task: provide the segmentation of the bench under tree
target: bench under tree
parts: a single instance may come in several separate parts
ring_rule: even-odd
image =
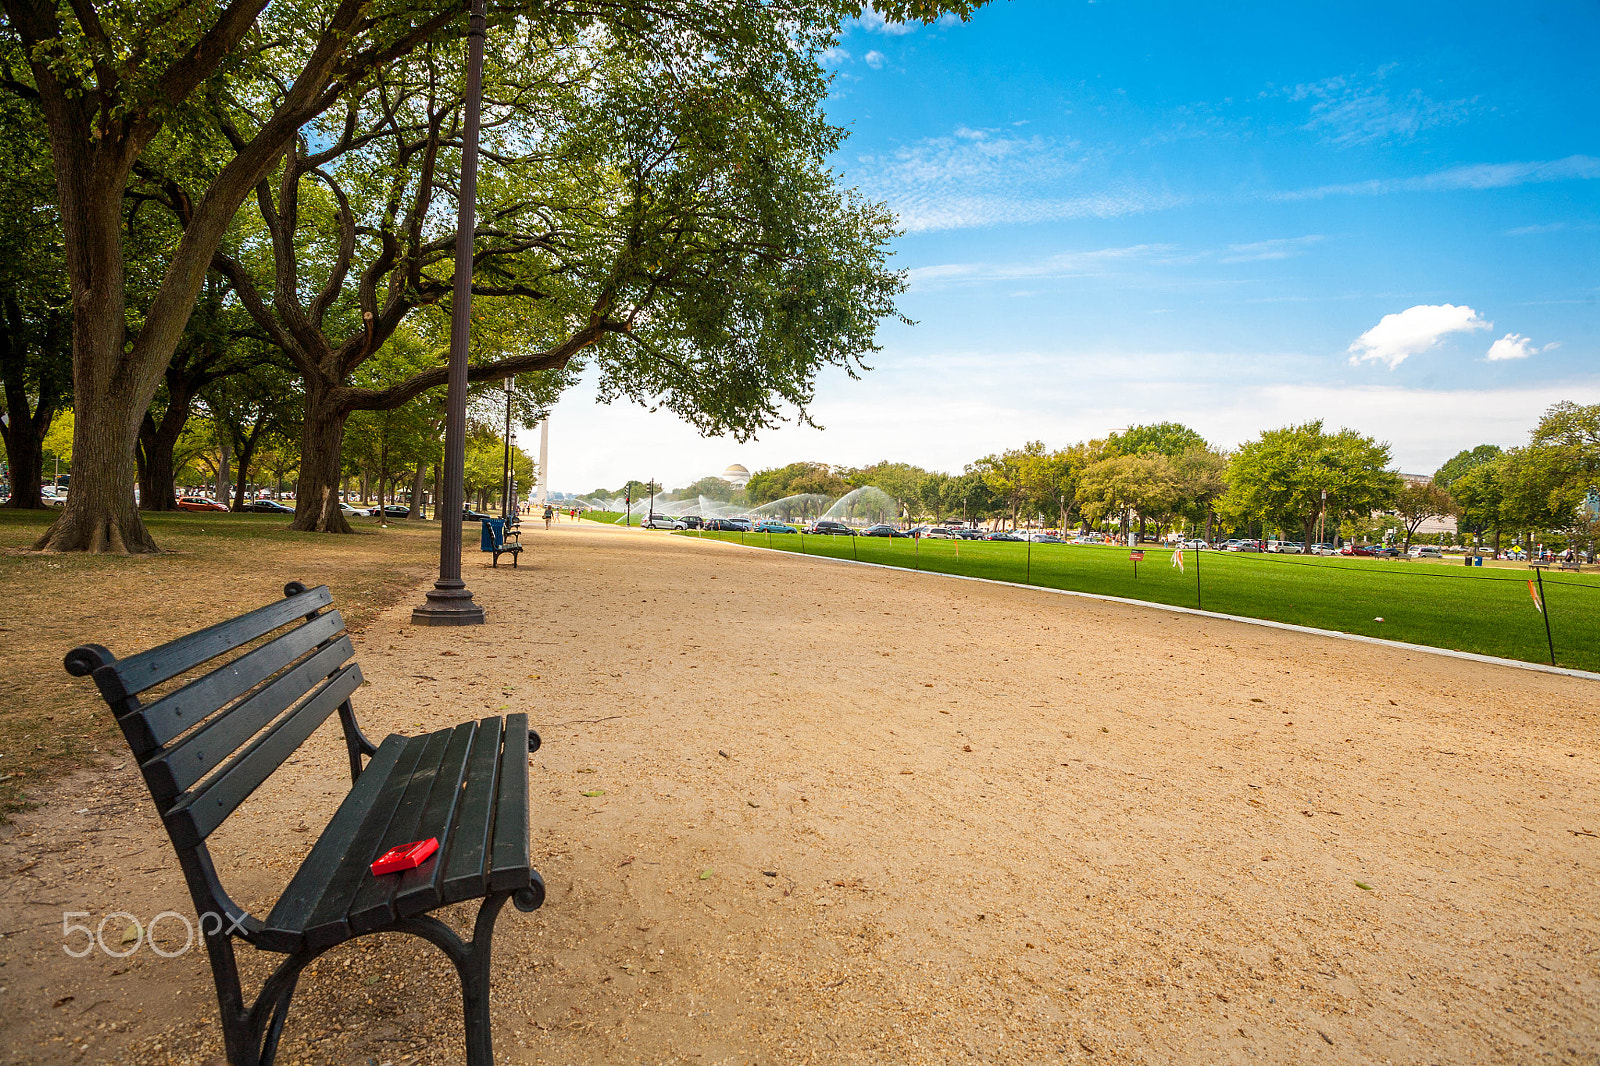
[[[91,677],[121,726],[171,840],[193,900],[216,984],[228,1061],[235,1066],[271,1066],[298,979],[308,964],[343,942],[374,933],[399,932],[419,936],[443,950],[458,971],[463,993],[467,1063],[477,1066],[492,1064],[489,998],[491,941],[497,916],[508,900],[525,912],[542,905],[545,884],[529,862],[528,754],[540,745],[524,714],[485,718],[421,736],[391,735],[375,746],[360,731],[350,699],[363,678],[328,588],[289,583],[282,600],[120,661],[97,643],[74,648],[64,661],[70,675]],[[206,839],[335,712],[341,721],[353,784],[278,901],[264,917],[248,913],[224,891]],[[233,941],[285,956],[250,1003],[242,992]],[[439,847],[422,866],[376,877],[369,865],[391,847],[436,836]],[[470,943],[429,912],[447,905],[481,899]],[[142,704],[139,697],[176,679],[182,683]]]

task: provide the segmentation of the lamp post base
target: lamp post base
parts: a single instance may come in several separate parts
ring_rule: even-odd
[[[486,620],[484,608],[473,601],[472,594],[460,579],[440,579],[426,594],[426,602],[414,608],[411,619],[412,624],[428,626],[458,626],[483,624]]]

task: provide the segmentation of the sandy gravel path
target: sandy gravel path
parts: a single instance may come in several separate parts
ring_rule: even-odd
[[[865,568],[588,524],[532,531],[521,570],[467,570],[492,622],[476,631],[414,630],[398,607],[366,630],[357,652],[369,680],[356,706],[369,732],[430,729],[500,707],[527,708],[546,745],[533,759],[534,853],[551,889],[543,911],[501,917],[495,995],[498,1050],[515,1063],[1600,1062],[1600,720],[1594,683],[1037,592]],[[199,957],[61,958],[58,910],[186,910],[188,902],[130,767],[79,779],[0,839],[7,877],[0,1004],[0,1061],[204,1060],[217,1049],[208,975]],[[416,941],[384,940],[326,957],[302,984],[284,1062],[453,1062],[460,1056],[456,990],[444,966]],[[270,901],[316,833],[321,806],[343,791],[336,739],[300,762],[301,777],[251,800],[274,829],[218,841],[247,900]]]

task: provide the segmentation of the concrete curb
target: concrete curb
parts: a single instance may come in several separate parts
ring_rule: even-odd
[[[1370,644],[1395,650],[1448,657],[1485,664],[1596,681],[1600,681],[1600,673],[1548,665],[1292,624],[1120,597],[962,575],[950,574],[855,560],[798,553],[717,539],[715,543],[820,561],[989,584],[1119,604],[1199,617],[1227,621],[1303,634]],[[683,538],[704,543],[702,538]]]

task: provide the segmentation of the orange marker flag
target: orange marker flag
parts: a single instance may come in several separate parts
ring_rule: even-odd
[[[1179,569],[1181,574],[1185,572],[1185,567],[1183,557],[1183,550],[1181,547],[1172,553],[1172,561],[1171,565]]]
[[[1543,606],[1536,588],[1534,580],[1529,579],[1528,584],[1530,595],[1537,610],[1543,613]]]

